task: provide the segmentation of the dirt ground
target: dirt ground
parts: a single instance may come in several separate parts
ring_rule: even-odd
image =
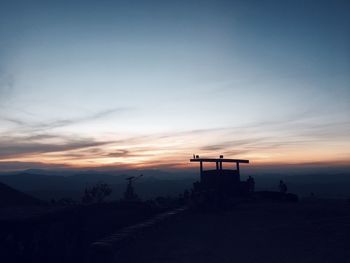
[[[239,205],[231,211],[218,213],[188,212],[172,218],[153,229],[146,231],[125,248],[116,254],[115,263],[133,262],[164,263],[206,262],[217,263],[233,262],[244,263],[258,263],[262,262],[277,263],[289,262],[304,263],[314,262],[321,263],[343,263],[350,262],[350,205],[344,201],[318,201],[304,202],[284,204],[280,203],[252,203]]]

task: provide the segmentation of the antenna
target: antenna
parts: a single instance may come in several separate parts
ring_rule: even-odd
[[[124,199],[127,200],[137,200],[139,199],[137,195],[134,193],[134,189],[132,185],[133,182],[143,176],[143,174],[138,175],[140,176],[132,176],[125,179],[128,181],[128,182],[126,190],[124,194]]]

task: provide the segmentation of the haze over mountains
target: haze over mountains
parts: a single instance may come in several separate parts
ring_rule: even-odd
[[[93,171],[61,171],[27,170],[24,171],[2,174],[0,181],[17,189],[42,199],[49,200],[52,198],[72,198],[78,201],[82,197],[84,189],[99,182],[104,182],[109,184],[113,189],[110,199],[118,199],[122,197],[127,183],[126,178],[130,176],[140,174],[140,171],[130,171],[126,174],[122,172],[118,173],[110,171],[103,172]],[[183,192],[185,188],[190,188],[195,180],[198,180],[198,176],[191,174],[182,174],[170,173],[159,171],[147,171],[141,171],[144,176],[141,180],[135,182],[135,187],[137,192],[141,197],[146,199],[158,196],[177,195]]]
[[[127,181],[125,179],[129,176],[143,174],[145,175],[135,182],[135,188],[137,193],[141,198],[146,199],[154,198],[158,196],[177,196],[182,193],[186,189],[190,189],[193,182],[199,180],[199,175],[197,170],[168,172],[159,170],[129,170],[119,171],[107,170],[103,171],[89,170],[46,170],[34,169],[7,173],[0,173],[0,181],[14,188],[43,200],[47,200],[65,198],[71,198],[79,202],[86,187],[102,181],[112,186],[113,191],[110,199],[117,199],[121,198],[125,190]],[[292,170],[288,173],[277,170],[267,170],[258,172],[251,169],[246,169],[242,174],[243,181],[249,175],[254,176],[257,190],[277,190],[277,184],[281,178],[287,183],[289,191],[299,194],[302,197],[306,197],[313,193],[318,197],[323,198],[350,198],[350,174],[345,170],[339,169],[320,171],[312,169],[308,171],[304,169],[300,170]]]

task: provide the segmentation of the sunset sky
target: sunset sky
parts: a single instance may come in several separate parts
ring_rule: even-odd
[[[306,163],[340,165],[350,163],[350,1],[327,0],[257,1],[165,1],[89,1],[30,1],[2,0],[0,4],[0,170],[24,169],[28,168],[93,167],[103,166],[132,168],[149,167],[156,168],[191,167],[188,161],[192,154],[214,157],[222,154],[226,157],[250,159],[253,165],[296,164]]]

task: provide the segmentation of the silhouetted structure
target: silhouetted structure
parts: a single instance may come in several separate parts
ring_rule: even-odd
[[[200,158],[197,154],[196,158],[190,159],[191,162],[200,162],[200,180],[199,184],[195,188],[199,191],[203,193],[207,196],[209,195],[211,199],[219,197],[219,199],[245,194],[249,192],[249,187],[247,182],[241,182],[240,177],[240,163],[249,163],[249,160],[235,159],[226,159],[221,154],[220,158]],[[204,163],[216,163],[216,169],[208,170],[204,170]],[[223,163],[234,164],[234,169],[223,169]]]
[[[124,193],[124,199],[128,201],[132,201],[139,200],[138,196],[135,194],[134,189],[132,183],[136,180],[143,176],[143,174],[142,174],[138,176],[137,177],[133,176],[126,178],[126,179],[128,182],[126,190]]]

